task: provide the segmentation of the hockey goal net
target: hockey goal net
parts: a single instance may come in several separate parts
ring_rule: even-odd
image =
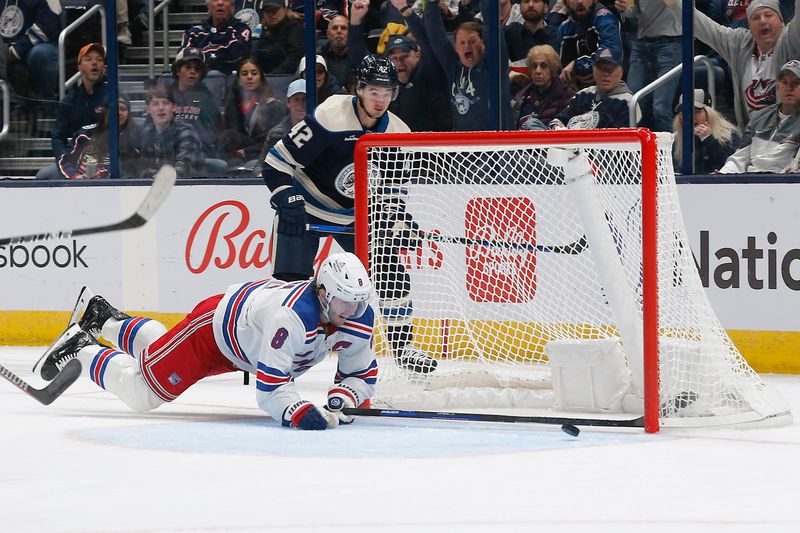
[[[672,167],[670,135],[658,136],[645,130],[363,135],[356,148],[356,248],[376,281],[376,347],[380,371],[373,407],[461,412],[542,413],[609,419],[639,417],[648,432],[660,427],[785,421],[791,418],[788,406],[748,365],[719,323],[701,285],[684,227]],[[386,332],[405,323],[413,326],[413,345],[437,360],[437,369],[424,375],[398,365]]]

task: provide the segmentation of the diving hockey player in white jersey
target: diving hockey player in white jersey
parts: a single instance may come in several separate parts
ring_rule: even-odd
[[[357,95],[332,95],[315,110],[313,115],[298,123],[266,155],[262,175],[272,194],[271,204],[276,213],[273,229],[273,245],[272,256],[275,278],[291,281],[310,278],[319,244],[319,236],[306,230],[307,223],[329,225],[352,226],[354,218],[354,146],[359,137],[366,133],[405,133],[410,131],[407,125],[387,109],[397,95],[399,83],[394,65],[387,57],[367,54],[357,70]],[[390,259],[372,265],[376,291],[383,304],[387,333],[396,361],[401,368],[419,373],[428,373],[436,368],[438,362],[412,344],[412,308],[409,276],[399,259],[398,248],[418,248],[414,230],[416,226],[406,212],[403,194],[388,194],[376,204],[378,222],[388,237],[379,244],[385,249],[379,256]],[[333,234],[343,250],[354,251],[354,235]],[[402,176],[398,176],[396,189],[402,189]]]
[[[240,370],[256,375],[257,400],[259,407],[284,426],[308,430],[323,430],[352,422],[354,417],[343,414],[342,408],[358,406],[373,395],[378,371],[371,342],[375,314],[367,302],[373,287],[366,270],[354,254],[341,253],[329,256],[322,265],[316,278],[287,282],[272,278],[230,286],[225,293],[205,299],[184,319],[169,331],[160,323],[143,317],[131,317],[115,309],[98,295],[91,299],[81,319],[73,326],[74,334],[55,346],[42,362],[40,373],[45,380],[52,380],[69,360],[77,357],[82,365],[82,374],[116,396],[136,411],[148,411],[174,399],[203,377]],[[337,371],[323,409],[301,398],[294,381],[331,352],[338,352]],[[103,345],[97,340],[98,335],[115,342],[116,348]]]

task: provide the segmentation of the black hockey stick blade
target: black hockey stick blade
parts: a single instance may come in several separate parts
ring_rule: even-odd
[[[73,359],[66,364],[65,366],[47,386],[42,389],[36,389],[6,368],[0,365],[0,375],[24,392],[44,405],[49,405],[77,380],[81,372],[81,364],[79,360]]]
[[[343,408],[343,413],[350,416],[363,416],[456,421],[489,422],[550,424],[557,425],[570,424],[577,426],[633,427],[638,428],[644,428],[644,416],[631,419],[607,419],[528,416],[490,414],[405,410],[350,408]]]
[[[167,197],[177,178],[175,169],[170,165],[163,165],[153,177],[154,181],[136,212],[126,219],[113,224],[68,230],[61,230],[45,233],[40,233],[4,238],[0,238],[0,246],[12,244],[60,239],[107,232],[137,228],[145,224],[159,208]]]
[[[488,240],[463,237],[445,236],[439,234],[419,231],[418,234],[421,239],[436,242],[459,244],[470,246],[495,247],[517,250],[533,250],[558,254],[577,255],[583,252],[587,247],[586,235],[582,235],[579,239],[571,243],[563,245],[536,245],[529,243]],[[307,230],[321,235],[336,234],[354,234],[353,228],[345,226],[307,224]]]

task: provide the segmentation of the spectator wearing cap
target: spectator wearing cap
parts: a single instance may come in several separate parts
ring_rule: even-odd
[[[265,142],[268,132],[281,121],[286,113],[285,105],[275,97],[265,75],[254,58],[248,56],[239,63],[238,74],[225,106],[223,117],[223,131],[220,135],[220,149],[229,166],[245,166],[252,169]]]
[[[779,0],[752,0],[747,8],[748,29],[727,27],[719,24],[698,10],[694,10],[694,35],[716,51],[729,65],[733,84],[734,108],[738,128],[744,128],[754,112],[772,105],[776,102],[775,83],[777,67],[791,59],[800,57],[800,25],[795,20],[785,25],[781,14]],[[796,0],[796,7],[800,0]]]
[[[427,41],[421,44],[408,36],[395,35],[389,38],[386,45],[386,53],[396,68],[399,81],[398,95],[388,108],[403,120],[412,131],[450,131],[452,127],[449,98],[446,88],[446,80],[432,50],[427,47]],[[351,9],[350,58],[353,63],[360,62],[367,52],[363,34],[363,26],[362,22],[364,10]],[[414,32],[424,34],[424,27],[416,14],[411,14],[408,20],[413,20]]]
[[[623,71],[621,60],[610,49],[599,49],[593,56],[593,77],[596,85],[578,91],[567,105],[549,125],[555,129],[589,129],[620,128],[629,126],[629,106],[633,96],[630,90],[622,79]]]
[[[42,169],[36,175],[36,179],[58,179],[62,177],[57,167],[57,163],[67,150],[68,140],[72,134],[87,125],[97,123],[100,112],[107,104],[107,85],[104,80],[105,70],[105,50],[101,43],[91,43],[82,47],[78,54],[78,71],[81,75],[81,81],[69,90],[59,104],[55,121],[51,131],[51,145],[55,162]]]
[[[221,158],[217,143],[217,137],[222,128],[222,117],[217,103],[218,97],[213,94],[203,81],[207,72],[207,68],[203,52],[194,46],[179,50],[172,67],[172,74],[174,81],[171,87],[175,109],[174,121],[187,123],[195,129],[202,145],[202,154],[206,162],[206,174],[214,176],[224,175],[227,170],[227,165]]]
[[[327,71],[327,64],[324,58],[319,55],[315,55],[315,81],[317,104],[321,104],[330,96],[334,94],[346,94],[346,92],[335,78]],[[305,61],[305,57],[300,59],[297,75],[302,79],[305,79],[306,70]]]
[[[744,173],[767,172],[778,173],[798,171],[798,166],[800,139],[800,60],[790,60],[781,67],[777,79],[777,103],[752,113],[739,148],[730,156],[720,170],[720,173]]]
[[[563,67],[560,76],[566,81],[573,84],[578,88],[588,87],[594,83],[592,76],[592,56],[599,48],[608,49],[621,61],[623,51],[622,47],[620,19],[617,14],[608,9],[604,4],[596,0],[566,0],[568,18],[562,22],[557,31],[557,40],[560,44],[559,53]]]
[[[57,100],[58,90],[58,55],[57,40],[62,27],[60,17],[62,10],[60,3],[46,0],[21,0],[17,1],[6,1],[0,15],[2,23],[0,50],[0,78],[8,79],[17,91],[33,99],[39,107],[52,108]]]
[[[699,174],[709,174],[718,170],[722,167],[728,157],[736,150],[740,143],[741,137],[735,125],[730,122],[712,107],[710,99],[702,89],[695,89],[693,100],[693,128],[695,140],[694,153],[694,173]],[[674,141],[673,150],[676,163],[682,160],[682,143],[683,117],[681,112],[682,94],[675,109],[674,128]]]
[[[618,8],[622,8],[625,19],[637,22],[637,36],[629,41],[630,52],[628,72],[626,81],[631,90],[635,93],[668,72],[682,61],[682,29],[680,5],[674,0],[637,0],[630,9],[626,0],[617,0]],[[675,95],[680,82],[680,77],[676,76],[669,81],[655,89],[651,98],[646,99],[652,101],[652,119],[647,111],[644,125],[655,131],[671,131],[673,118],[672,109]]]
[[[254,175],[259,176],[263,167],[264,161],[270,149],[290,131],[296,124],[305,119],[307,110],[306,103],[306,84],[305,80],[299,79],[291,82],[287,89],[287,94],[285,104],[287,113],[281,121],[268,132],[258,161],[254,170]]]
[[[555,50],[559,45],[557,38],[557,26],[546,24],[545,17],[549,10],[549,4],[547,0],[521,0],[519,4],[520,12],[523,22],[512,22],[503,27],[509,58],[512,62],[525,59],[530,49],[535,46],[546,44],[552,46]]]
[[[485,45],[482,34],[482,25],[475,22],[466,22],[459,25],[454,34],[455,45],[451,44],[445,29],[438,4],[434,2],[428,2],[425,7],[422,23],[410,7],[404,6],[405,0],[389,0],[401,12],[416,38],[423,48],[432,50],[432,55],[437,59],[442,73],[446,80],[446,90],[449,98],[453,130],[459,131],[480,131],[492,129],[492,116],[497,114],[497,110],[489,102],[490,85],[492,81],[485,55]],[[513,129],[509,100],[510,91],[508,77],[503,76],[501,80],[500,99],[500,129]],[[501,40],[501,64],[507,62],[504,40]]]
[[[291,75],[296,72],[299,62],[304,53],[304,33],[302,19],[300,15],[286,7],[285,0],[260,0],[259,11],[261,15],[261,24],[262,28],[261,37],[253,42],[252,54],[257,59],[262,70],[268,75],[283,74]]]
[[[355,80],[354,67],[348,56],[348,21],[347,17],[340,15],[335,15],[328,23],[326,32],[327,42],[318,49],[317,53],[326,60],[328,70],[333,77],[344,87],[351,93],[350,89],[354,88]]]
[[[108,109],[104,107],[96,124],[85,126],[73,135],[67,151],[60,158],[58,168],[62,176],[67,179],[83,179],[110,178],[109,135]],[[138,177],[139,173],[136,166],[140,153],[141,132],[130,115],[130,102],[126,95],[120,95],[118,99],[119,133],[118,151],[121,177]]]
[[[558,55],[551,45],[545,44],[532,47],[528,53],[526,60],[531,82],[517,93],[512,101],[512,106],[517,118],[517,128],[523,130],[522,126],[530,117],[537,118],[546,124],[556,117],[574,96],[575,92],[569,84],[559,78],[560,62]]]

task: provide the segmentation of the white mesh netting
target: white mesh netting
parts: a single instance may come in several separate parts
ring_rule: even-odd
[[[642,315],[642,149],[636,142],[610,143],[597,131],[572,146],[583,149],[593,167],[594,177],[580,191],[565,183],[564,168],[547,163],[549,143],[544,135],[533,136],[529,144],[500,145],[487,136],[487,146],[399,146],[368,149],[368,213],[370,269],[377,288],[378,324],[376,342],[380,372],[375,405],[401,409],[456,410],[551,409],[554,399],[551,368],[544,350],[547,342],[620,338],[631,379],[622,411],[636,412],[643,392],[641,331]],[[702,288],[685,232],[670,158],[671,136],[659,137],[657,154],[659,357],[661,423],[679,425],[747,422],[786,416],[789,408],[749,367],[720,325]],[[437,370],[425,375],[397,366],[386,327],[400,328],[413,323],[413,345],[438,360]],[[408,213],[421,232],[419,241],[401,230],[409,225],[399,213]]]

